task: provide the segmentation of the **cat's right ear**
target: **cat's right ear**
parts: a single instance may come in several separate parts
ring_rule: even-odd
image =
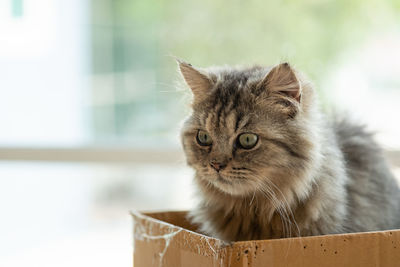
[[[208,74],[202,71],[195,68],[190,64],[177,59],[180,71],[186,83],[191,89],[193,93],[194,97],[194,102],[198,102],[206,98],[214,84],[214,82]]]

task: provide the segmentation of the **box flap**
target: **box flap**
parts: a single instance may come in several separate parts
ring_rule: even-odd
[[[134,266],[189,266],[194,267],[199,266],[219,266],[226,261],[226,252],[224,243],[220,240],[202,235],[177,225],[187,226],[189,228],[194,229],[185,218],[185,212],[148,213],[144,214],[138,212],[131,212],[134,219]],[[173,226],[170,222],[178,224]],[[158,219],[165,219],[167,222]]]
[[[344,234],[268,240],[234,242],[228,245],[218,239],[213,238],[194,232],[195,228],[186,218],[186,212],[170,212],[146,213],[132,212],[135,221],[134,228],[135,245],[134,258],[135,267],[146,266],[171,266],[175,267],[184,266],[194,267],[199,266],[225,266],[240,267],[244,266],[305,267],[317,267],[358,266],[367,267],[400,266],[400,230]]]

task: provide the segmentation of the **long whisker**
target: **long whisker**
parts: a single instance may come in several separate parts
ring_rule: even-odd
[[[285,225],[288,229],[288,235],[284,234],[286,238],[287,237],[291,237],[291,223],[292,225],[291,219],[288,213],[285,202],[283,202],[279,200],[278,199],[274,193],[275,201],[277,201],[279,204],[280,209],[283,211],[282,217],[283,216],[285,221]],[[275,192],[274,190],[271,191]]]
[[[263,178],[259,176],[253,175],[256,176],[259,180],[263,181],[267,181],[263,183],[266,188],[268,188],[269,193],[271,196],[273,202],[275,202],[275,206],[277,206],[276,210],[277,210],[284,222],[282,222],[282,226],[284,229],[284,233],[282,234],[286,237],[291,237],[292,235],[291,231],[292,229],[291,225],[294,224],[297,228],[299,233],[299,228],[296,221],[295,220],[292,210],[291,210],[288,202],[280,189],[268,179]],[[279,201],[276,195],[275,196],[275,191],[270,188],[271,185],[282,195],[283,201]],[[285,229],[285,227],[288,231],[288,234]],[[288,211],[289,208],[289,213]],[[291,221],[293,220],[294,222]]]
[[[293,212],[286,198],[282,192],[272,181],[268,179],[268,181],[281,195],[282,196],[285,203],[286,208],[289,210],[290,215],[297,230],[297,233],[299,237],[300,235],[300,229],[295,219],[294,213]]]
[[[280,208],[276,205],[276,203],[272,197],[272,195],[269,190],[265,191],[265,189],[263,188],[259,188],[260,192],[268,199],[273,207],[274,210],[278,212],[281,216],[280,217],[282,223],[283,229],[284,227],[283,231],[285,232],[285,226],[283,222],[283,216],[282,216]]]
[[[266,179],[257,175],[253,174],[257,178],[262,181],[263,181],[265,186],[270,189],[270,185],[271,186],[276,190],[269,190],[273,192],[276,191],[282,196],[283,201],[279,201],[274,193],[273,196],[274,197],[276,202],[278,202],[279,207],[282,207],[283,215],[282,213],[278,211],[284,218],[285,222],[285,225],[289,223],[288,229],[289,227],[289,237],[291,237],[291,228],[293,228],[289,225],[293,224],[296,228],[298,236],[300,236],[300,229],[296,221],[292,210],[286,198],[282,192],[271,180],[272,179]],[[283,234],[286,235],[286,233]]]
[[[283,231],[283,236],[285,237],[287,236],[287,232],[289,232],[289,237],[290,235],[290,224],[286,221],[288,221],[288,217],[286,211],[283,209],[282,208],[281,204],[276,197],[276,196],[272,189],[268,187],[260,187],[260,191],[261,190],[269,195],[271,203],[276,211],[280,214],[280,218],[282,223]]]
[[[255,197],[255,195],[256,191],[254,191],[252,198],[250,202],[249,206],[251,206]]]

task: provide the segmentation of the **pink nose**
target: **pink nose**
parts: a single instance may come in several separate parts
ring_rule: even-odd
[[[225,168],[227,164],[215,162],[213,161],[211,162],[210,163],[211,167],[212,167],[217,171],[219,171]]]

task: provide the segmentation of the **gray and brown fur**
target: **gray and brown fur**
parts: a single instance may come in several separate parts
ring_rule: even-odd
[[[200,231],[226,241],[277,238],[391,229],[400,227],[400,196],[399,189],[383,158],[381,150],[363,127],[344,120],[332,119],[321,113],[311,84],[287,63],[280,64],[272,68],[259,67],[245,68],[233,68],[229,67],[198,69],[184,62],[179,62],[181,73],[194,95],[192,113],[185,122],[182,131],[182,142],[188,165],[194,169],[199,198],[198,206],[190,213],[191,220],[200,227]],[[248,151],[235,145],[238,134],[250,132],[260,136],[257,145]],[[205,131],[214,139],[212,146],[200,146],[195,139],[199,129]],[[210,165],[211,160],[227,166],[218,172]]]

